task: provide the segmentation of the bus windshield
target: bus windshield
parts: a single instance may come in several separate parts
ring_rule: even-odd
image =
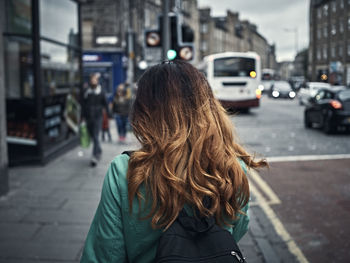
[[[214,60],[214,77],[234,77],[238,76],[241,77],[245,77],[250,76],[250,72],[255,70],[255,59],[251,58],[237,57],[227,57],[223,58],[218,58]]]

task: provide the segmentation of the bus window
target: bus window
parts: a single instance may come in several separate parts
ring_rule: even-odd
[[[214,77],[229,77],[238,76],[243,77],[250,76],[250,72],[255,70],[255,60],[251,58],[229,57],[225,57],[227,58],[219,58],[214,60]]]

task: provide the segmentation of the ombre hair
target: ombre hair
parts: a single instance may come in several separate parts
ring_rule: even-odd
[[[130,158],[127,176],[128,180],[129,204],[132,212],[133,199],[137,197],[139,202],[144,199],[151,207],[150,211],[146,218],[152,218],[152,228],[168,228],[176,219],[183,206],[188,203],[193,209],[197,208],[201,216],[214,216],[218,224],[228,224],[227,220],[234,221],[249,199],[249,186],[246,174],[243,170],[240,160],[244,162],[248,167],[256,168],[268,165],[265,160],[254,161],[252,156],[237,142],[232,123],[221,104],[214,98],[212,91],[204,75],[189,63],[178,61],[173,61],[154,66],[145,72],[138,82],[138,88],[131,115],[131,123],[135,135],[141,144],[141,148],[133,153]],[[145,186],[146,191],[145,196],[140,191],[141,184]],[[204,198],[211,200],[209,206],[204,204]]]

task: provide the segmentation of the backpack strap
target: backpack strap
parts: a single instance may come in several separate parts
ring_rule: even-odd
[[[126,151],[122,152],[122,154],[126,154],[130,157],[134,151]]]

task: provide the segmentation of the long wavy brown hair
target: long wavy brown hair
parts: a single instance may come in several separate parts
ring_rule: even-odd
[[[154,66],[144,73],[138,83],[138,88],[131,116],[131,123],[135,135],[141,144],[141,149],[134,152],[131,156],[127,175],[128,179],[129,205],[132,211],[133,200],[137,197],[139,202],[143,199],[150,203],[151,210],[146,218],[152,218],[152,228],[168,228],[176,219],[184,204],[197,208],[201,216],[215,216],[217,224],[228,224],[226,220],[234,220],[249,200],[249,186],[247,177],[241,166],[239,158],[249,167],[256,168],[267,165],[266,160],[254,161],[252,156],[237,142],[232,123],[221,105],[214,97],[211,89],[204,75],[189,63],[178,61],[173,61]],[[204,198],[210,199],[210,207],[206,206],[203,202]],[[140,191],[141,184],[145,186],[146,192],[144,196]]]

